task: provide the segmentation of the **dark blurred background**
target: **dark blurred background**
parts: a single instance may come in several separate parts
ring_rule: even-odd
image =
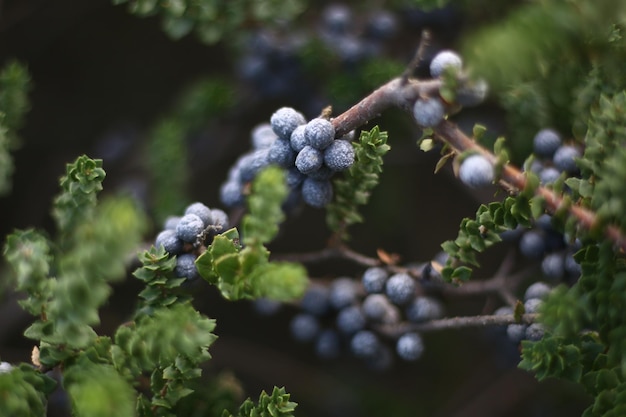
[[[0,199],[0,236],[5,236],[15,228],[38,227],[54,233],[50,207],[66,163],[83,153],[104,159],[106,174],[105,194],[127,189],[151,212],[152,187],[143,152],[153,126],[171,111],[182,91],[198,79],[215,75],[229,78],[235,87],[235,106],[217,117],[207,113],[206,125],[184,138],[189,151],[189,179],[185,193],[189,201],[201,201],[212,207],[220,207],[219,188],[234,160],[249,148],[250,129],[283,105],[303,105],[304,99],[278,94],[264,100],[233,76],[238,60],[231,49],[221,44],[207,46],[190,35],[174,42],[163,33],[158,16],[140,19],[108,0],[7,0],[0,2],[0,66],[14,58],[27,65],[32,78],[31,109],[19,134],[23,144],[14,154],[15,170],[13,191]],[[537,383],[532,376],[516,368],[518,349],[495,333],[481,330],[448,331],[425,334],[426,354],[414,364],[397,361],[389,371],[377,372],[366,369],[359,361],[347,357],[330,363],[316,358],[311,347],[298,344],[289,336],[288,323],[296,309],[286,305],[276,316],[264,317],[256,313],[249,302],[226,303],[209,285],[198,284],[194,289],[199,310],[217,320],[218,341],[211,348],[213,357],[204,374],[215,375],[230,369],[248,394],[254,399],[261,390],[284,385],[299,405],[298,416],[577,416],[589,401],[581,391],[561,381]],[[434,176],[437,152],[425,154],[414,145],[421,134],[408,123],[408,117],[393,110],[376,121],[390,133],[391,152],[385,157],[385,172],[369,206],[364,209],[366,223],[353,227],[352,247],[372,257],[378,248],[400,255],[403,262],[428,261],[439,252],[439,243],[455,237],[461,218],[473,215],[479,203],[493,197],[494,190],[471,192],[454,179],[449,166]],[[421,27],[433,28],[437,47],[453,47],[463,33],[464,17],[459,11],[448,9],[428,14],[414,10],[401,16],[403,36],[389,47],[399,62],[407,63],[418,43]],[[328,237],[322,211],[306,208],[288,222],[271,249],[276,253],[320,249]],[[6,293],[0,305],[0,357],[8,362],[29,361],[32,343],[21,336],[30,318],[18,308],[15,294]],[[130,275],[103,309],[100,333],[110,333],[132,313],[140,286]],[[475,120],[486,124],[495,132],[502,131],[500,109],[489,103],[456,117],[460,125],[469,129]],[[330,278],[342,275],[358,276],[362,268],[340,262],[311,268],[312,277]],[[485,305],[484,297],[445,300],[451,314],[479,314]],[[507,248],[502,246],[484,255],[484,267],[476,276],[484,279],[495,271]],[[306,110],[309,118],[334,99],[320,94],[319,105]],[[152,234],[145,237],[148,243],[159,229],[159,219],[153,218]],[[51,407],[51,415],[62,415],[63,407]]]

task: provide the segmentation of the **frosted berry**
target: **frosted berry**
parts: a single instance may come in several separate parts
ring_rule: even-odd
[[[538,259],[542,257],[546,249],[545,237],[543,233],[537,230],[529,230],[524,233],[520,238],[519,247],[522,254],[527,257],[531,259]]]
[[[254,127],[251,133],[251,140],[253,149],[258,150],[258,149],[267,148],[276,140],[277,136],[273,131],[270,123],[263,123]]]
[[[371,267],[364,271],[362,278],[362,282],[366,292],[371,293],[379,293],[383,292],[388,275],[384,268],[377,267]]]
[[[296,152],[300,152],[308,143],[306,138],[304,132],[306,125],[300,125],[293,131],[290,137],[290,142],[292,149]]]
[[[558,132],[550,128],[546,128],[541,130],[534,136],[533,141],[533,149],[534,153],[540,157],[545,158],[552,158],[554,154],[557,149],[561,145],[562,141],[561,137]]]
[[[247,182],[252,181],[261,170],[269,164],[268,156],[270,148],[263,148],[247,154],[241,159],[238,165],[239,167],[239,174],[242,182]]]
[[[290,107],[282,107],[273,113],[270,119],[272,130],[282,139],[289,140],[292,133],[298,125],[302,125],[306,123],[306,119],[301,113]]]
[[[331,329],[326,329],[321,332],[318,337],[315,344],[315,351],[318,356],[323,359],[332,359],[336,358],[340,355],[341,351],[341,345],[338,333]]]
[[[10,372],[13,368],[13,367],[10,363],[6,362],[0,362],[0,374],[6,373]]]
[[[445,114],[445,107],[442,101],[437,98],[421,98],[415,101],[413,109],[413,115],[418,125],[425,128],[437,126],[444,118]]]
[[[306,312],[318,316],[324,315],[330,309],[330,299],[329,301],[330,292],[327,287],[319,286],[313,286],[308,288],[300,302],[300,307]]]
[[[525,338],[525,336],[527,325],[525,324],[519,324],[508,324],[506,331],[507,335],[510,340],[515,343],[518,343]]]
[[[307,174],[308,178],[315,180],[322,181],[326,181],[330,179],[334,175],[335,171],[331,170],[329,167],[324,164],[322,164],[322,166],[318,169],[314,171]]]
[[[242,188],[241,184],[235,181],[226,181],[220,188],[220,201],[227,207],[233,207],[238,206],[243,204],[245,200],[244,196],[242,192]]]
[[[226,231],[229,227],[229,217],[227,213],[220,209],[211,209],[212,224],[216,226],[221,226],[220,232]]]
[[[556,168],[564,172],[572,174],[578,172],[578,167],[576,164],[576,160],[582,156],[580,150],[576,146],[570,145],[561,145],[555,152],[553,156],[553,162]]]
[[[177,255],[183,252],[184,246],[184,242],[180,239],[178,237],[175,230],[167,229],[160,232],[157,236],[155,242],[155,247],[163,246],[165,251],[172,255]]]
[[[366,319],[360,307],[356,305],[352,305],[340,310],[336,318],[336,322],[337,328],[341,333],[348,334],[352,334],[363,329],[366,324]]]
[[[556,281],[561,279],[565,274],[565,259],[562,253],[552,253],[545,256],[542,261],[541,266],[542,271],[545,276],[551,280]]]
[[[204,204],[200,202],[195,202],[186,207],[184,214],[194,214],[198,216],[202,220],[205,227],[213,223],[213,221],[210,208]]]
[[[525,338],[531,341],[537,341],[543,338],[544,332],[545,334],[545,329],[543,325],[539,323],[533,323],[528,326],[525,331]]]
[[[362,310],[366,318],[376,322],[380,322],[384,320],[389,310],[393,309],[392,305],[386,296],[382,294],[369,294],[363,301]]]
[[[535,298],[538,299],[545,299],[551,291],[551,287],[544,282],[539,281],[532,284],[526,289],[524,296],[524,300],[527,300]]]
[[[447,68],[453,68],[457,70],[461,70],[463,63],[461,57],[456,53],[452,51],[448,50],[444,50],[435,55],[430,64],[430,73],[433,78],[437,78],[441,76]]]
[[[423,342],[420,335],[414,332],[410,332],[403,335],[397,340],[396,345],[396,351],[399,357],[407,361],[414,361],[418,359],[422,356],[424,349]]]
[[[332,124],[329,120],[322,118],[315,118],[307,123],[304,130],[304,134],[308,145],[320,150],[324,149],[332,143],[334,142],[335,130]]]
[[[334,140],[324,151],[324,164],[334,171],[342,171],[348,169],[354,164],[355,156],[354,148],[350,142],[343,140]]]
[[[356,357],[364,359],[374,357],[378,352],[381,346],[380,340],[379,340],[377,335],[371,331],[367,330],[362,330],[353,335],[350,344],[350,348],[352,352]]]
[[[300,313],[293,317],[290,323],[290,330],[293,337],[300,342],[306,342],[313,341],[319,333],[320,329],[319,323],[316,317],[312,315],[304,313]]]
[[[296,158],[296,152],[292,148],[289,140],[280,138],[275,140],[269,148],[268,147],[267,159],[270,164],[275,164],[281,167],[286,168],[292,167]]]
[[[310,178],[306,178],[303,182],[301,191],[303,200],[307,205],[318,208],[322,208],[332,201],[333,194],[333,190],[331,182],[327,180],[321,181]]]
[[[415,323],[442,318],[444,314],[443,307],[439,301],[431,297],[425,296],[418,296],[406,308],[406,315],[408,320]]]
[[[494,168],[490,161],[482,155],[474,154],[463,160],[459,169],[459,177],[464,184],[473,188],[477,188],[487,186],[493,183],[494,179]]]
[[[386,283],[385,288],[385,292],[391,301],[396,304],[400,305],[408,303],[414,296],[416,285],[413,279],[407,273],[398,273],[391,276]]]
[[[539,171],[539,177],[541,185],[545,185],[553,183],[560,178],[561,172],[553,167],[545,167]]]
[[[313,172],[317,170],[322,166],[323,162],[323,153],[319,150],[312,147],[307,144],[297,155],[295,159],[295,165],[298,169],[298,170],[304,174],[308,174]]]
[[[195,242],[199,234],[203,231],[205,227],[202,219],[195,214],[187,214],[182,217],[177,225],[176,230],[176,234],[182,241],[191,243]]]
[[[356,302],[358,296],[356,283],[351,278],[345,277],[334,279],[329,288],[329,300],[332,307],[338,310],[343,308]]]
[[[539,309],[543,302],[544,301],[538,298],[531,298],[527,300],[526,300],[524,304],[524,309],[526,314],[533,314],[538,313]]]
[[[167,230],[168,229],[175,230],[178,223],[181,217],[182,216],[168,216],[164,222],[163,227],[163,229]]]
[[[185,278],[191,281],[199,278],[199,274],[196,268],[195,263],[195,256],[192,254],[185,253],[187,254],[178,255],[176,259],[176,265],[174,271],[175,275],[181,278]]]

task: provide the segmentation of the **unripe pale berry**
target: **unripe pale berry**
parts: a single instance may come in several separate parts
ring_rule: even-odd
[[[437,78],[441,76],[447,68],[453,68],[457,70],[461,70],[463,63],[461,57],[456,53],[452,51],[448,50],[443,50],[436,55],[432,60],[430,64],[430,73],[433,78]]]
[[[494,168],[490,161],[482,155],[478,154],[474,154],[464,159],[459,168],[459,177],[464,184],[473,188],[477,188],[486,186],[492,184],[494,180]]]
[[[426,128],[436,126],[444,119],[445,113],[445,107],[442,101],[438,98],[419,98],[415,103],[413,109],[413,114],[415,119],[419,126]]]

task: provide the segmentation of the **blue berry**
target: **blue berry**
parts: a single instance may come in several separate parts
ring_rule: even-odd
[[[301,191],[304,202],[310,206],[318,208],[322,208],[332,201],[333,194],[333,190],[331,182],[327,180],[317,180],[310,178],[306,178],[303,182]]]
[[[445,107],[442,101],[437,98],[419,98],[415,103],[413,109],[413,115],[418,125],[425,128],[437,126],[444,118],[445,114]]]
[[[266,316],[270,316],[276,314],[280,309],[282,305],[281,303],[275,300],[270,299],[266,298],[258,298],[253,301],[253,307],[255,311],[259,314]]]
[[[185,278],[191,281],[197,279],[199,275],[195,265],[195,256],[192,254],[183,254],[176,257],[176,265],[174,271],[175,275],[181,278]]]
[[[320,329],[319,323],[316,317],[312,315],[304,313],[300,313],[293,317],[290,323],[290,330],[293,337],[300,342],[306,342],[313,341],[319,333]]]
[[[534,323],[529,325],[526,329],[525,334],[525,338],[531,341],[537,341],[542,339],[545,332],[545,329],[543,325],[539,323]]]
[[[510,315],[514,314],[514,309],[509,306],[502,306],[494,311],[493,315]]]
[[[552,290],[550,286],[544,282],[539,281],[532,284],[525,290],[524,300],[534,299],[545,299]]]
[[[533,141],[533,149],[534,153],[540,157],[545,158],[552,158],[555,152],[562,142],[561,137],[558,132],[552,129],[546,128],[541,130],[534,136]]]
[[[252,181],[261,170],[269,164],[268,156],[270,148],[263,148],[244,155],[239,164],[239,174],[242,182],[247,182]]]
[[[398,29],[398,23],[396,18],[392,13],[381,10],[372,16],[368,22],[366,30],[366,34],[370,37],[377,40],[383,40],[391,38],[395,34]]]
[[[407,306],[406,311],[407,319],[412,322],[417,323],[437,319],[443,317],[443,307],[439,301],[433,298],[426,296],[417,297]]]
[[[362,278],[362,282],[366,292],[371,293],[380,293],[384,291],[385,284],[388,277],[386,270],[380,267],[371,267],[364,271]]]
[[[300,307],[306,312],[317,316],[321,316],[328,312],[330,305],[329,296],[330,292],[327,287],[319,286],[311,286],[306,291],[300,302]]]
[[[507,335],[510,340],[515,343],[518,343],[525,338],[526,328],[527,330],[527,324],[515,324],[508,324],[506,331]]]
[[[177,225],[176,230],[176,234],[178,238],[185,242],[189,242],[191,243],[195,242],[199,234],[203,231],[205,227],[203,222],[201,218],[194,214],[187,214],[182,217]]]
[[[332,124],[329,120],[322,118],[315,118],[307,123],[304,130],[304,135],[309,146],[319,150],[322,150],[334,142],[335,130]]]
[[[326,329],[321,332],[318,337],[316,341],[315,348],[316,353],[320,358],[325,359],[332,359],[336,358],[340,355],[341,351],[341,345],[338,333],[331,329]]]
[[[578,167],[576,164],[576,159],[582,157],[580,150],[576,146],[570,145],[561,145],[555,152],[553,156],[553,162],[557,169],[567,173],[572,174],[578,172]]]
[[[557,252],[546,255],[543,259],[541,264],[541,268],[544,275],[551,280],[555,281],[559,280],[564,277],[565,271],[565,260],[563,254]]]
[[[397,341],[396,346],[396,351],[400,358],[407,361],[414,361],[418,359],[422,356],[424,349],[423,341],[419,334],[412,332],[403,334]]]
[[[290,107],[282,107],[272,114],[270,121],[273,131],[282,139],[289,140],[292,133],[298,126],[306,123],[306,119],[301,113]]]
[[[348,169],[354,164],[355,156],[354,148],[350,142],[343,140],[334,140],[324,151],[324,164],[334,171],[342,171]]]
[[[473,81],[469,81],[457,89],[455,93],[455,101],[462,106],[471,107],[481,104],[486,98],[488,91],[488,83],[484,80],[481,79]]]
[[[212,224],[216,226],[221,226],[221,230],[219,230],[223,232],[229,228],[229,217],[227,213],[220,209],[211,209]]]
[[[385,287],[385,291],[390,300],[394,303],[400,305],[408,303],[412,299],[413,299],[416,288],[415,282],[412,277],[405,273],[398,273],[391,276],[387,281]]]
[[[336,322],[337,328],[341,333],[348,334],[352,334],[364,328],[366,324],[366,319],[360,307],[356,305],[352,305],[347,307],[340,310],[336,318]]]
[[[381,345],[380,341],[376,334],[368,330],[361,330],[354,335],[350,341],[350,348],[352,352],[356,357],[364,359],[371,358],[375,356],[379,352]]]
[[[546,249],[545,237],[543,233],[537,230],[528,230],[521,236],[519,244],[519,248],[522,254],[527,257],[531,259],[540,259],[543,255]]]
[[[297,187],[302,183],[305,178],[305,176],[306,175],[302,174],[295,166],[288,169],[286,175],[286,182],[288,187],[292,189],[296,188]]]
[[[245,199],[242,191],[242,187],[240,183],[236,181],[229,180],[221,185],[220,189],[220,200],[225,206],[230,207],[240,206],[244,203]]]
[[[553,167],[545,167],[539,171],[539,177],[541,185],[545,185],[553,183],[560,178],[561,172]]]
[[[453,68],[457,70],[461,70],[463,63],[461,57],[456,53],[452,51],[448,50],[443,50],[436,55],[431,61],[430,66],[430,73],[433,78],[437,78],[441,76],[448,68]]]
[[[543,302],[544,301],[538,298],[531,298],[527,300],[526,300],[524,304],[525,313],[528,314],[533,314],[538,313],[539,309]]]
[[[388,314],[388,311],[394,308],[385,295],[381,294],[369,294],[363,301],[362,310],[366,318],[375,322],[382,322]]]
[[[13,368],[13,367],[10,363],[6,362],[0,362],[0,374],[9,373]]]
[[[493,183],[494,179],[494,169],[492,164],[484,155],[474,154],[463,160],[459,169],[459,176],[462,182],[469,187],[476,188],[487,186]]]
[[[289,141],[281,138],[276,139],[268,149],[267,159],[269,163],[277,165],[284,168],[292,167],[296,158],[296,152],[293,150]]]
[[[334,279],[329,288],[329,300],[332,307],[339,310],[356,302],[358,296],[356,283],[351,278],[345,277]]]
[[[184,247],[184,242],[180,239],[178,237],[175,230],[170,229],[166,229],[157,235],[155,243],[155,247],[163,246],[164,250],[170,254],[175,255],[182,254]]]
[[[184,213],[185,215],[190,214],[194,214],[198,216],[202,221],[205,227],[213,223],[213,221],[210,208],[200,202],[196,202],[191,204],[186,208]]]
[[[178,223],[181,217],[179,216],[168,216],[164,222],[163,227],[163,229],[168,230],[168,229],[173,230],[175,230]]]
[[[293,131],[290,137],[290,142],[292,149],[296,152],[300,152],[308,143],[304,132],[306,125],[300,125]]]
[[[565,262],[564,264],[565,270],[570,277],[578,278],[581,274],[582,273],[582,269],[580,264],[576,262],[572,253],[569,253],[565,258]]]
[[[322,164],[322,166],[318,169],[314,171],[307,174],[308,178],[319,181],[326,181],[330,179],[334,175],[335,171],[331,170],[329,167],[324,164]]]
[[[344,34],[349,31],[352,20],[352,13],[349,7],[342,4],[334,3],[325,7],[322,13],[322,18],[321,20],[326,30],[333,32],[335,34]]]
[[[298,170],[304,174],[308,174],[313,172],[317,170],[322,166],[323,162],[323,153],[319,150],[312,147],[307,144],[297,155],[295,159],[295,165],[298,169]]]
[[[261,123],[253,128],[251,135],[252,148],[256,150],[270,147],[277,137],[272,128],[270,123]]]

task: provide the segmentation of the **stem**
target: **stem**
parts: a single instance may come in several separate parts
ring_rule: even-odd
[[[509,315],[493,315],[467,316],[439,319],[417,324],[403,323],[396,325],[391,325],[381,326],[376,329],[388,337],[396,338],[410,331],[423,332],[469,328],[499,326],[513,324],[533,324],[536,320],[539,314],[523,314],[518,322],[513,314]]]

